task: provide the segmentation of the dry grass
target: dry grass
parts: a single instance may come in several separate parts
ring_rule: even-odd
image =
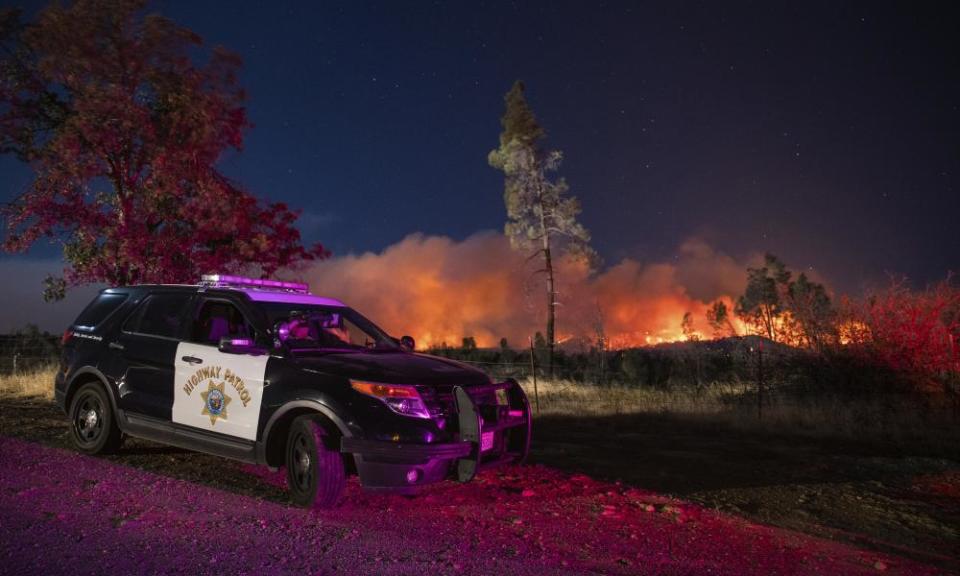
[[[56,373],[56,368],[53,364],[35,371],[21,373],[0,375],[0,396],[27,397],[37,397],[52,401],[54,396],[54,381]]]
[[[537,388],[541,413],[548,415],[582,415],[599,416],[640,413],[648,414],[657,413],[716,414],[722,411],[727,403],[741,393],[740,388],[721,385],[697,390],[665,390],[617,385],[597,386],[565,380],[544,381],[538,379]],[[536,400],[532,381],[528,379],[521,382],[532,403]]]
[[[693,424],[718,424],[745,431],[791,434],[827,438],[832,437],[920,445],[935,449],[960,445],[960,423],[950,404],[929,399],[878,395],[854,399],[831,395],[800,398],[771,397],[766,399],[760,418],[757,413],[756,397],[749,387],[719,384],[700,388],[681,388],[665,390],[617,385],[598,386],[562,380],[550,381],[538,380],[540,415],[595,417],[636,414],[652,416],[663,415],[682,419]],[[41,398],[52,401],[56,368],[52,365],[32,372],[0,376],[0,396]],[[535,401],[532,381],[521,381],[533,405]]]
[[[960,444],[960,421],[955,409],[946,398],[880,394],[854,398],[830,394],[803,397],[775,396],[766,397],[759,416],[755,392],[749,387],[719,384],[707,387],[664,390],[618,385],[597,386],[569,381],[548,381],[538,380],[540,414],[563,416],[665,415],[695,424],[720,424],[741,431],[799,435],[822,438],[838,438],[918,445],[937,450]],[[532,380],[521,382],[534,406],[535,400]]]

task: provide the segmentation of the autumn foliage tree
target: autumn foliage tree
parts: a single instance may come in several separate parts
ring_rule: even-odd
[[[200,37],[160,15],[145,13],[143,0],[80,0],[68,5],[53,4],[40,13],[35,22],[24,24],[16,10],[0,12],[0,151],[15,154],[32,167],[35,177],[23,193],[3,209],[5,251],[22,251],[44,238],[62,244],[65,263],[64,278],[47,280],[46,297],[62,297],[65,286],[99,281],[114,285],[141,283],[195,281],[202,272],[243,271],[265,275],[327,254],[320,245],[304,248],[294,223],[298,215],[282,203],[263,203],[223,175],[215,166],[226,150],[240,149],[249,124],[244,107],[245,96],[237,81],[239,58],[223,49],[204,50]]]
[[[874,293],[862,301],[846,303],[844,314],[844,343],[861,351],[873,362],[912,378],[920,388],[937,388],[941,383],[954,382],[960,377],[960,290],[953,282],[945,281],[924,290],[910,290],[904,281],[896,281],[885,289]]]

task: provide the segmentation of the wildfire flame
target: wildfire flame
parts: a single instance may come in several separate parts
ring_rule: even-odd
[[[395,335],[409,334],[417,340],[419,349],[444,344],[459,346],[463,337],[472,336],[479,347],[496,347],[504,337],[512,347],[524,347],[533,333],[544,332],[546,293],[543,275],[536,273],[524,254],[513,250],[501,234],[481,233],[458,242],[449,238],[414,234],[380,252],[334,258],[311,266],[304,276],[315,293],[342,299]],[[721,298],[732,308],[731,295],[741,292],[745,283],[744,265],[698,241],[690,240],[679,247],[676,258],[669,263],[644,264],[628,258],[594,275],[581,263],[561,258],[557,264],[557,341],[568,347],[587,346],[602,339],[613,349],[680,341],[687,337],[680,327],[686,313],[692,313],[692,337],[705,338],[713,335],[705,316],[710,303]]]
[[[860,344],[869,341],[871,337],[870,330],[866,323],[856,320],[850,320],[839,323],[838,328],[839,343],[843,345]]]

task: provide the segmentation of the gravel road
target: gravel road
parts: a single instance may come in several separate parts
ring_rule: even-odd
[[[0,437],[0,573],[7,574],[344,574],[936,574],[942,572],[920,564],[788,531],[754,524],[656,494],[537,466],[509,468],[487,472],[470,484],[443,483],[413,497],[365,492],[352,480],[342,504],[332,511],[306,511],[271,501],[181,480],[27,441]],[[252,466],[243,469],[268,484],[281,484],[283,475]]]

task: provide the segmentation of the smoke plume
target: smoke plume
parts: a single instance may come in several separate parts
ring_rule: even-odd
[[[499,233],[485,232],[458,242],[446,237],[413,234],[380,252],[338,257],[313,265],[302,273],[315,293],[340,298],[396,336],[408,334],[416,338],[419,349],[442,344],[459,345],[464,336],[473,336],[480,347],[497,346],[503,337],[514,347],[525,346],[532,335],[544,329],[547,298],[544,275],[537,271],[541,263],[511,249],[508,240]],[[562,259],[557,263],[558,289],[558,340],[568,347],[587,346],[603,334],[614,347],[636,346],[682,339],[681,323],[685,313],[691,312],[695,330],[702,335],[711,334],[704,315],[709,304],[720,297],[729,301],[745,286],[745,263],[740,263],[696,238],[681,245],[672,261],[645,263],[627,258],[594,275],[579,262]]]

